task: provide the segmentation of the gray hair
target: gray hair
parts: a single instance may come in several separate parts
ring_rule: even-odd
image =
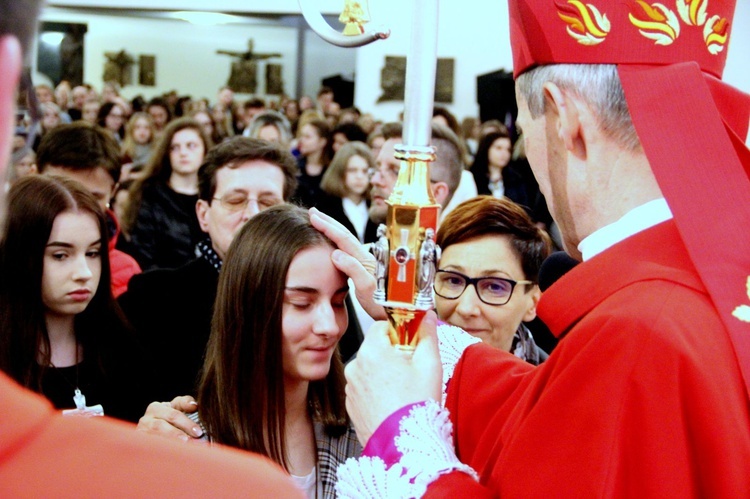
[[[261,129],[266,126],[274,126],[279,132],[283,144],[287,145],[290,143],[292,136],[290,124],[286,117],[277,111],[268,110],[260,113],[254,117],[250,125],[249,133],[249,137],[254,138],[258,138]]]
[[[642,147],[634,127],[617,70],[616,65],[596,64],[555,64],[539,66],[519,76],[516,81],[518,90],[527,102],[531,116],[535,119],[545,113],[545,102],[543,86],[548,81],[554,83],[563,90],[570,92],[584,100],[591,108],[599,121],[600,127],[604,134],[626,150],[634,152]]]

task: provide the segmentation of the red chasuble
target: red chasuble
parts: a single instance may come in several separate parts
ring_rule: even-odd
[[[177,498],[208,497],[213,498],[264,497],[281,498],[305,498],[289,476],[267,458],[228,448],[210,448],[200,445],[189,445],[136,431],[135,426],[105,417],[86,419],[75,417],[65,418],[44,398],[20,387],[6,376],[0,373],[0,496],[4,498],[37,498],[41,497],[72,498],[86,497]]]
[[[747,497],[750,492],[750,407],[741,373],[730,339],[687,254],[672,220],[630,237],[574,269],[543,294],[538,313],[562,341],[546,363],[534,368],[510,355],[480,344],[468,348],[457,366],[448,388],[447,406],[451,415],[458,458],[481,474],[481,486],[462,473],[448,474],[432,484],[426,497],[476,497],[498,495],[504,497]]]

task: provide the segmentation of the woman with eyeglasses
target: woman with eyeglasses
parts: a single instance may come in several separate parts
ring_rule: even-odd
[[[124,135],[124,126],[127,118],[124,110],[119,104],[112,102],[106,102],[99,109],[97,120],[97,124],[107,130],[117,141],[121,146]]]
[[[547,359],[547,353],[537,346],[525,323],[536,318],[536,307],[541,295],[537,282],[539,268],[552,249],[549,236],[536,226],[521,207],[509,200],[485,196],[479,196],[461,204],[445,218],[440,226],[436,241],[442,251],[434,286],[437,314],[443,320],[466,331],[493,346],[508,351],[536,366]]]

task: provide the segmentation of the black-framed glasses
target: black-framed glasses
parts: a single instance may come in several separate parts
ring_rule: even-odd
[[[252,199],[258,204],[259,211],[282,203],[284,201],[275,196],[263,195],[256,198],[251,198],[245,193],[241,191],[231,191],[220,197],[214,197],[213,199],[219,201],[222,207],[231,212],[245,210]]]
[[[516,286],[520,284],[533,284],[533,281],[523,280],[516,281],[511,279],[496,277],[486,277],[472,278],[460,273],[454,271],[438,270],[435,277],[434,286],[435,293],[439,296],[446,299],[458,299],[464,292],[469,285],[474,285],[480,300],[489,305],[505,305],[509,301]]]

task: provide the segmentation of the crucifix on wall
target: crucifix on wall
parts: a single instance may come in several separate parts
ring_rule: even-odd
[[[107,60],[104,67],[103,82],[114,81],[123,87],[132,83],[132,73],[131,69],[135,62],[135,59],[123,49],[119,52],[106,52],[105,56]]]
[[[227,86],[237,93],[256,93],[257,87],[257,62],[263,60],[274,58],[282,57],[281,53],[258,53],[254,52],[254,44],[253,39],[248,39],[248,50],[245,52],[241,52],[225,50],[217,50],[217,54],[228,55],[237,59],[232,62],[231,72]]]

